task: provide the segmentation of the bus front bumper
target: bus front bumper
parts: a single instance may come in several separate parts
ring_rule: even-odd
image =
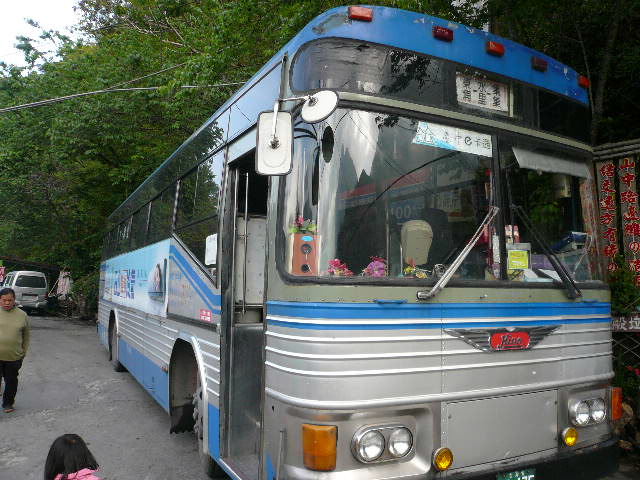
[[[510,478],[507,474],[514,471],[512,478],[527,478],[517,476],[516,472],[521,472],[525,470],[533,470],[535,480],[565,480],[569,479],[582,480],[597,480],[618,470],[618,450],[617,439],[613,438],[605,442],[588,447],[557,455],[539,462],[511,465],[507,467],[500,466],[490,471],[485,470],[481,473],[458,473],[454,471],[448,472],[446,476],[447,480],[496,480],[500,478]]]

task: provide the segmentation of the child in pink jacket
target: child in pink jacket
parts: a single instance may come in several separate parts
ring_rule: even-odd
[[[46,460],[44,472],[44,480],[100,480],[95,474],[99,466],[83,439],[79,436],[75,434],[64,434],[56,439],[51,446]]]

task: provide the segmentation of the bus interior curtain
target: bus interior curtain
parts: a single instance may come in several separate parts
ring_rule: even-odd
[[[518,164],[522,168],[545,172],[558,173],[585,178],[589,178],[589,171],[587,165],[578,161],[538,152],[514,146],[512,148]]]

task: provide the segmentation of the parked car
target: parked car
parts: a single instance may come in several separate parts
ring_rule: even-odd
[[[26,310],[38,310],[44,308],[47,304],[48,283],[44,273],[35,271],[13,271],[8,274],[3,282],[2,286],[12,288],[16,294],[16,301],[19,306]]]

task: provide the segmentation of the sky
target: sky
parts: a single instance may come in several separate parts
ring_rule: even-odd
[[[11,64],[24,65],[22,53],[13,46],[17,43],[16,36],[21,35],[36,39],[39,35],[39,30],[30,26],[25,22],[25,18],[30,18],[38,22],[43,29],[50,30],[57,30],[64,34],[71,35],[68,28],[79,22],[79,15],[72,10],[76,0],[0,0],[0,60]],[[48,49],[51,47],[42,47]]]

